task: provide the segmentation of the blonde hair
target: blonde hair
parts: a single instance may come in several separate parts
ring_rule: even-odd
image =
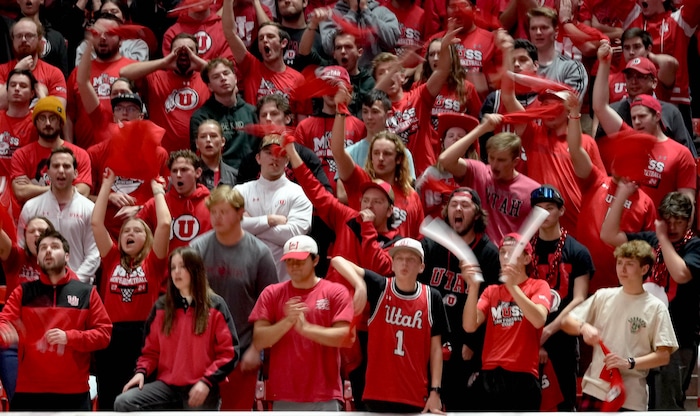
[[[120,254],[120,264],[127,272],[131,272],[135,268],[141,264],[149,254],[152,247],[154,238],[151,230],[145,221],[139,218],[132,218],[123,222],[123,223],[120,229],[118,247]],[[132,221],[135,221],[141,224],[144,228],[146,236],[143,246],[139,252],[133,257],[127,254],[123,249],[121,245],[121,236],[123,231],[127,224]]]
[[[394,181],[404,195],[408,196],[413,189],[411,185],[412,180],[410,174],[409,166],[405,151],[407,151],[400,137],[395,134],[385,130],[375,134],[370,143],[368,154],[365,165],[365,169],[372,179],[377,179],[372,160],[372,153],[374,145],[377,140],[386,140],[391,142],[395,145],[396,155],[396,159],[399,163],[396,165],[394,173]]]
[[[238,190],[234,189],[227,185],[221,185],[213,189],[205,203],[206,206],[210,211],[212,206],[222,202],[228,203],[232,207],[237,210],[244,209],[245,202],[243,197]]]
[[[522,144],[521,138],[516,134],[509,132],[502,132],[490,137],[487,141],[486,146],[487,152],[496,151],[509,151],[514,159],[520,156]]]

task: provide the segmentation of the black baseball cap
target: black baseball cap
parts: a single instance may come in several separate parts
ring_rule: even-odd
[[[543,185],[531,192],[531,197],[530,201],[532,207],[539,203],[546,202],[552,202],[556,204],[560,208],[564,205],[564,201],[562,196],[558,189],[551,185]]]

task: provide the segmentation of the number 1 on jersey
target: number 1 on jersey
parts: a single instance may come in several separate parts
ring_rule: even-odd
[[[404,354],[403,345],[403,337],[404,333],[403,330],[398,330],[395,335],[396,335],[397,341],[396,347],[394,351],[394,354],[403,357],[405,353]]]

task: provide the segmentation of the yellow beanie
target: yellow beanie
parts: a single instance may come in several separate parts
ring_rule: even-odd
[[[55,114],[59,116],[62,120],[65,125],[66,119],[65,108],[61,101],[57,97],[53,96],[47,96],[39,99],[33,109],[32,120],[34,122],[36,118],[40,113],[45,112],[50,112]]]

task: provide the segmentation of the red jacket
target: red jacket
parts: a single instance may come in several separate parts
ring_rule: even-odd
[[[161,296],[154,306],[146,324],[145,344],[141,356],[137,361],[136,372],[149,375],[157,370],[157,380],[172,386],[189,386],[201,381],[211,387],[221,383],[234,368],[240,356],[240,347],[232,316],[224,300],[215,293],[210,298],[212,304],[210,309],[207,327],[203,334],[195,335],[193,330],[195,317],[193,306],[187,306],[179,299],[175,299],[176,309],[170,335],[166,336],[162,330],[165,314],[165,296]]]
[[[22,284],[11,295],[0,315],[0,326],[14,325],[20,335],[18,350],[19,365],[16,391],[24,393],[43,393],[76,394],[87,392],[91,352],[107,348],[111,336],[112,324],[94,286],[80,282],[74,272],[67,268],[65,277],[54,286],[43,272],[39,280]],[[67,338],[67,345],[48,346],[45,340],[45,333],[54,327],[65,331]]]

